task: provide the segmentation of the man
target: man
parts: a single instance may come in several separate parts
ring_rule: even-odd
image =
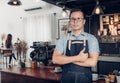
[[[63,35],[59,40],[56,46],[55,51],[54,51],[52,60],[54,64],[57,64],[62,65],[63,70],[62,73],[61,83],[91,83],[92,81],[92,76],[91,67],[95,67],[97,63],[99,54],[99,47],[97,39],[92,35],[85,32],[84,31],[84,26],[86,19],[85,21],[84,15],[82,11],[78,9],[75,9],[70,12],[70,25],[72,29],[71,33],[66,34],[68,35]]]

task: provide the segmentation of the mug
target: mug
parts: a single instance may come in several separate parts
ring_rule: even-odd
[[[37,68],[37,62],[33,61],[31,63],[31,67],[33,68]]]
[[[109,75],[110,81],[110,82],[114,82],[115,80],[115,75],[110,75],[112,74]]]
[[[94,81],[98,80],[98,74],[93,73],[92,76],[92,80]]]
[[[109,76],[106,76],[105,79],[105,83],[110,83],[110,79]]]
[[[120,76],[116,76],[117,83],[120,83]]]
[[[62,72],[62,71],[61,67],[55,67],[54,72]]]

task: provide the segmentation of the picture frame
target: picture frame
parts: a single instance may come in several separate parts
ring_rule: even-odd
[[[61,35],[63,35],[65,33],[66,27],[67,26],[69,22],[69,18],[64,18],[62,19],[58,19],[58,38],[56,39],[59,39]]]

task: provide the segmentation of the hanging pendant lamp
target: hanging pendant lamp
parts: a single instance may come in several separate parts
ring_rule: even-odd
[[[92,15],[97,14],[104,14],[104,13],[100,5],[99,6],[99,2],[100,1],[96,0],[96,5],[92,13]]]
[[[18,6],[22,5],[21,1],[19,0],[11,0],[7,3],[10,5],[14,6]]]
[[[68,16],[68,13],[65,6],[63,6],[62,13],[62,17],[65,18]]]

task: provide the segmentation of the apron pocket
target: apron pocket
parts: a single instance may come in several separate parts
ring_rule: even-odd
[[[68,71],[67,73],[63,74],[62,73],[61,83],[92,83],[86,75],[82,72],[74,72]]]
[[[61,83],[75,83],[75,74],[70,72],[69,70],[67,73],[62,74]]]
[[[92,83],[89,79],[85,74],[86,73],[78,73],[78,71],[75,75],[75,82],[73,83]]]

